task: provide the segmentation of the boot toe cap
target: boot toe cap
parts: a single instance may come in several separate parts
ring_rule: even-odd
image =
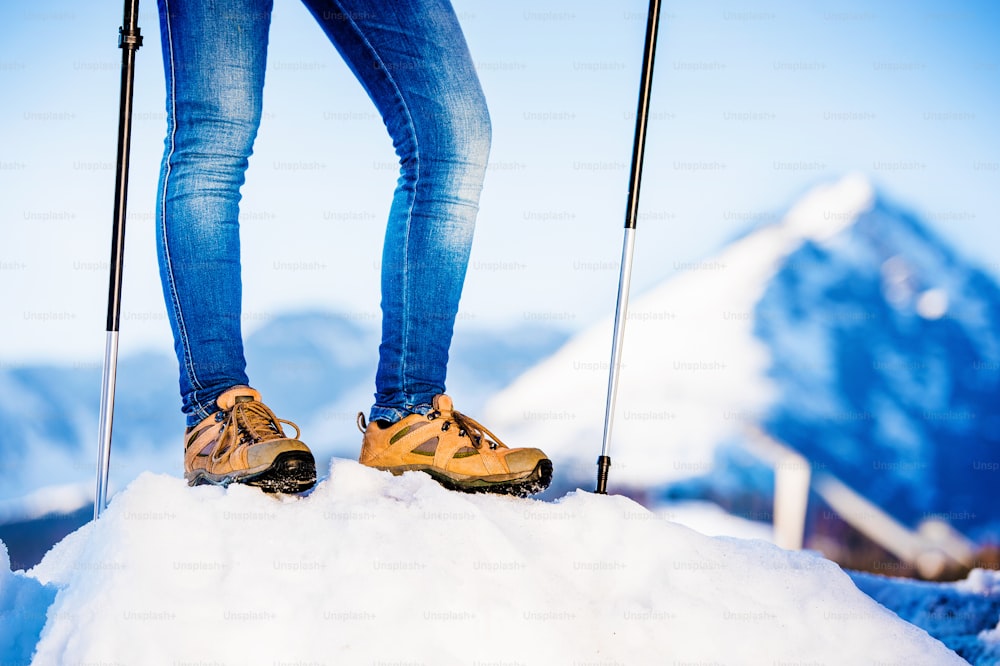
[[[503,457],[511,473],[526,472],[534,470],[538,463],[547,458],[546,454],[541,450],[534,448],[520,448],[512,450]]]
[[[270,466],[278,456],[284,453],[297,452],[311,454],[310,450],[304,443],[294,439],[287,438],[260,442],[250,447],[247,452],[247,466],[252,469]]]

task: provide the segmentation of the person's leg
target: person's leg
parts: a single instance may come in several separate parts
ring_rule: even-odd
[[[315,461],[309,449],[298,439],[298,427],[275,416],[255,390],[247,385],[241,326],[241,278],[238,212],[240,192],[261,117],[263,82],[272,0],[158,0],[167,93],[167,135],[157,195],[157,248],[162,284],[179,363],[182,404],[188,427],[184,437],[185,478],[192,485],[242,483],[277,492],[298,492],[315,484]],[[281,423],[296,427],[295,438],[286,437]]]
[[[486,103],[461,29],[449,0],[414,0],[396,3],[380,0],[303,0],[368,92],[382,116],[400,159],[401,171],[389,216],[382,263],[382,339],[371,420],[397,421],[409,414],[429,412],[434,395],[444,393],[449,349],[468,262],[476,215],[490,146],[491,128]]]
[[[383,329],[374,405],[367,425],[359,414],[359,426],[365,434],[359,459],[363,464],[396,473],[421,469],[452,489],[527,495],[544,489],[552,478],[552,464],[541,450],[530,448],[509,448],[479,423],[455,410],[445,388],[448,353],[469,258],[476,215],[490,147],[491,129],[485,100],[457,18],[448,0],[413,0],[397,3],[380,0],[304,0],[367,90],[382,115],[400,160],[401,170],[389,217],[382,264]]]
[[[242,344],[240,252],[238,213],[241,188],[261,116],[263,82],[272,0],[158,0],[167,96],[167,133],[157,195],[156,220],[160,274],[179,365],[182,408],[191,427],[217,409],[216,398],[229,387],[248,383]]]

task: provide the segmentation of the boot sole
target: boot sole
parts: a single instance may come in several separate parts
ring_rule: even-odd
[[[553,466],[549,459],[541,459],[532,471],[512,478],[508,475],[504,475],[500,478],[480,477],[470,477],[451,475],[437,468],[411,465],[396,468],[376,467],[398,476],[407,471],[420,471],[429,475],[445,488],[456,491],[470,493],[486,493],[526,497],[540,492],[546,489],[552,480]]]
[[[235,472],[225,475],[216,475],[200,470],[184,475],[190,486],[205,485],[215,485],[225,487],[233,483],[237,483],[257,487],[267,493],[293,494],[303,492],[313,487],[316,481],[315,459],[312,455],[303,451],[290,451],[279,454],[269,466],[261,470]]]

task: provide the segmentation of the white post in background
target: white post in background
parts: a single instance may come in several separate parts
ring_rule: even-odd
[[[779,547],[790,550],[801,550],[804,542],[804,534],[811,478],[811,469],[808,461],[799,454],[790,451],[779,459],[775,465],[773,524],[775,542]]]
[[[754,424],[747,424],[747,449],[772,464],[775,471],[774,509],[773,524],[775,543],[784,549],[802,549],[804,540],[804,530],[810,490],[845,522],[903,562],[916,568],[921,577],[930,580],[937,579],[956,565],[973,567],[975,544],[947,523],[934,517],[924,521],[917,530],[911,530],[859,493],[829,473],[822,472],[812,475],[809,461],[791,448],[771,437]]]
[[[775,440],[754,424],[747,424],[747,445],[749,450],[771,464],[775,472],[774,491],[773,524],[775,544],[782,548],[790,550],[802,550],[804,543],[804,536],[811,482],[811,466],[806,458],[791,448]]]

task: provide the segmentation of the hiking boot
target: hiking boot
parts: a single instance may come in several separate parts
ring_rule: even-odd
[[[262,402],[258,391],[246,386],[236,386],[221,394],[217,400],[219,410],[185,432],[185,478],[191,486],[206,484],[226,486],[234,482],[258,487],[266,492],[295,493],[310,489],[315,483],[316,478],[314,457],[307,446],[299,440],[299,427],[290,421],[280,419]],[[295,438],[287,438],[281,426],[282,422],[295,428]]]
[[[453,410],[452,399],[443,393],[434,397],[431,411],[426,415],[412,414],[395,423],[389,424],[378,421],[366,425],[363,413],[358,415],[358,427],[364,434],[360,462],[364,465],[398,474],[413,470],[426,472],[447,488],[468,492],[487,492],[525,496],[539,492],[549,485],[552,475],[552,463],[541,450],[530,448],[510,449],[487,429],[473,419]]]

